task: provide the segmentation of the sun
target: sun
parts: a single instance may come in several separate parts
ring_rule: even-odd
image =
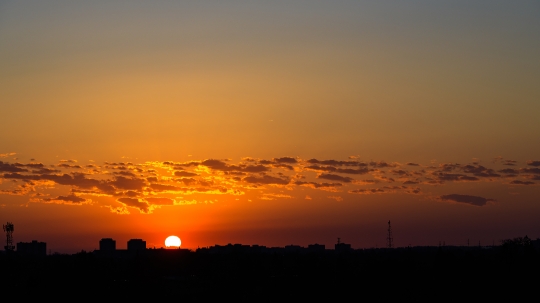
[[[170,236],[166,238],[165,242],[165,246],[168,248],[179,248],[181,245],[181,241],[179,237],[175,236]]]

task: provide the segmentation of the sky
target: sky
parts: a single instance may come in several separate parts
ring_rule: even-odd
[[[166,236],[177,235],[182,239],[182,247],[192,249],[218,244],[236,243],[272,246],[322,244],[331,249],[338,238],[356,248],[385,247],[389,219],[392,225],[395,246],[491,244],[519,236],[540,237],[540,118],[540,59],[540,2],[536,1],[273,1],[56,1],[0,1],[0,222],[15,224],[14,242],[43,241],[52,252],[70,253],[97,249],[101,238],[113,238],[122,249],[130,238],[143,238],[149,247],[163,247]]]

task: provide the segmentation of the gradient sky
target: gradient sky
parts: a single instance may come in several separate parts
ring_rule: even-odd
[[[355,248],[384,247],[388,220],[392,220],[396,245],[438,245],[439,241],[454,245],[498,243],[502,239],[520,236],[540,237],[540,84],[540,2],[536,1],[138,1],[0,1],[0,221],[15,223],[15,241],[44,240],[52,251],[65,252],[96,249],[102,237],[116,238],[118,248],[125,248],[128,238],[144,238],[150,246],[161,247],[167,235],[176,234],[186,248],[231,243],[277,246],[319,243],[332,247],[338,237]]]

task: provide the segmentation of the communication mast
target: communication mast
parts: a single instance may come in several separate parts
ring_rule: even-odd
[[[390,219],[388,222],[388,231],[387,244],[387,248],[393,248],[393,239],[391,226]]]
[[[13,236],[14,226],[11,222],[7,222],[7,224],[5,225],[3,225],[3,229],[6,233],[6,242],[5,251],[14,251],[15,247],[13,245]]]

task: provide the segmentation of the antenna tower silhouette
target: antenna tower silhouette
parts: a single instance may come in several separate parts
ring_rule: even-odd
[[[13,245],[13,236],[14,226],[11,222],[7,222],[7,224],[5,225],[3,225],[3,229],[6,233],[6,242],[5,251],[14,251],[15,247]]]
[[[387,246],[389,248],[393,248],[393,239],[391,226],[390,219],[388,222],[388,229]]]

